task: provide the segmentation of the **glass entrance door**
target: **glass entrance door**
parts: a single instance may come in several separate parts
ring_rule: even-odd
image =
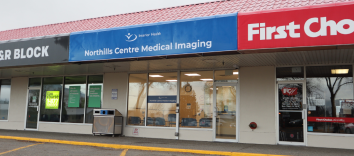
[[[38,117],[38,115],[40,103],[39,104],[40,98],[40,89],[29,89],[28,92],[27,108],[26,121],[26,129],[37,129]]]
[[[214,140],[219,141],[235,141],[237,140],[236,135],[236,114],[237,110],[236,103],[236,97],[237,93],[236,86],[235,84],[219,84],[221,85],[216,84],[213,88],[214,98],[214,123],[215,123],[213,127],[214,129]]]
[[[304,91],[305,93],[304,83],[300,82],[301,83],[278,83],[278,117],[279,121],[278,125],[279,135],[279,144],[304,144],[304,137],[305,135],[304,124],[306,124],[305,120],[304,105]]]

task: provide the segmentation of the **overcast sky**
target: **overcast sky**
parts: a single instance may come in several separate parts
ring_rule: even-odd
[[[1,9],[0,10],[0,31],[20,28],[64,22],[111,15],[156,9],[189,4],[193,4],[213,1],[217,0],[0,0]]]

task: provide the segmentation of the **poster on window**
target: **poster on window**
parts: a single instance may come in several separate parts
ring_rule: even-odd
[[[88,107],[95,108],[100,108],[101,106],[101,86],[99,85],[93,85],[89,87],[89,94],[88,103]]]
[[[303,102],[302,93],[302,84],[279,84],[279,89],[278,87],[279,93],[279,110],[301,110],[302,108],[302,100]]]
[[[46,98],[45,109],[58,109],[59,107],[59,101],[60,95],[60,91],[47,91],[46,94]]]
[[[79,107],[80,105],[80,86],[70,86],[69,88],[69,92],[68,107]]]

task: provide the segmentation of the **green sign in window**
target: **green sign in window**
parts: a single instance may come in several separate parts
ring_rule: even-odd
[[[101,106],[101,86],[99,85],[93,85],[89,87],[89,92],[88,107],[100,108]]]
[[[69,92],[68,107],[79,107],[80,105],[80,94],[81,94],[80,90],[80,86],[69,86]]]
[[[47,91],[46,94],[46,98],[45,109],[58,109],[59,107],[59,101],[60,95],[60,91]]]

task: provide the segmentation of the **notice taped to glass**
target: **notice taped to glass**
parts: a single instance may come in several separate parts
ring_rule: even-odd
[[[279,93],[278,91],[279,99],[279,110],[301,110],[302,108],[302,103],[303,99],[302,94],[302,84],[279,84],[279,89],[278,87]]]
[[[89,94],[88,103],[88,107],[93,108],[100,108],[101,106],[101,86],[99,85],[93,85],[89,87]]]
[[[79,107],[80,105],[80,93],[81,95],[80,88],[82,87],[78,86],[70,86],[69,88],[69,92],[68,107]]]

